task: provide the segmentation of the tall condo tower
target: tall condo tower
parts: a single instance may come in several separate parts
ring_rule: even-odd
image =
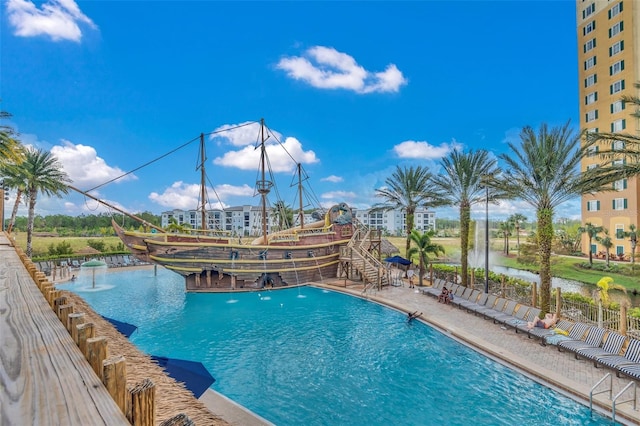
[[[577,0],[577,22],[580,122],[581,128],[591,132],[612,132],[640,135],[640,120],[630,115],[636,111],[633,105],[626,105],[621,99],[622,95],[639,96],[640,92],[634,85],[640,82],[640,0]],[[583,195],[581,204],[582,224],[590,223],[608,230],[613,242],[610,252],[613,256],[628,257],[631,253],[631,240],[623,235],[633,225],[640,229],[640,178],[618,180],[613,185],[612,191]],[[622,142],[616,141],[609,146],[597,145],[582,163],[582,171],[596,166],[602,159],[597,155],[598,151],[623,148]],[[585,234],[582,241],[583,252],[599,253],[607,250],[596,241],[591,241],[591,248]],[[640,259],[639,246],[636,252],[636,259]],[[620,158],[610,160],[615,162],[624,160]]]

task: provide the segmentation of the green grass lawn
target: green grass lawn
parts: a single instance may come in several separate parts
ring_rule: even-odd
[[[552,256],[552,275],[556,277],[585,283],[595,285],[603,276],[609,276],[614,279],[615,283],[623,286],[630,290],[636,289],[640,291],[640,264],[636,265],[636,271],[633,275],[585,269],[576,266],[579,264],[588,262],[588,258],[564,256]],[[533,265],[523,265],[518,262],[516,256],[507,257],[502,255],[502,240],[491,240],[491,251],[499,255],[492,257],[496,265],[518,269],[524,269],[538,274],[539,268]],[[432,243],[441,244],[445,249],[445,254],[444,258],[451,259],[460,259],[460,240],[457,238],[432,238]],[[388,237],[387,239],[399,249],[401,256],[405,256],[405,238],[401,237]],[[620,264],[624,268],[630,271],[630,264],[627,262]],[[601,260],[594,260],[594,263],[606,263]]]
[[[122,241],[117,236],[109,237],[94,237],[90,238],[84,237],[40,237],[34,236],[32,239],[32,248],[34,257],[47,255],[49,246],[52,245],[56,246],[63,241],[69,243],[74,253],[88,246],[87,240],[101,240],[105,242],[105,246],[108,247],[112,245],[115,246]],[[16,238],[15,239],[17,245],[24,250],[26,250],[26,246],[27,232],[20,232],[11,236]]]

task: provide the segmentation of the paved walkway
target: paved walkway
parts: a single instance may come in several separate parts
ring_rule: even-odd
[[[19,257],[3,233],[0,233],[0,425],[128,425],[129,423],[94,372],[25,269]]]
[[[423,311],[421,319],[434,326],[452,337],[474,346],[487,354],[513,366],[530,376],[565,393],[570,394],[588,405],[591,388],[603,377],[612,370],[594,367],[592,362],[584,360],[576,360],[572,353],[559,352],[555,346],[541,346],[538,339],[529,339],[524,333],[516,333],[512,328],[504,329],[499,325],[468,312],[455,306],[438,303],[436,299],[418,292],[418,287],[412,289],[406,287],[389,287],[368,295],[369,299],[385,304],[405,312]],[[640,411],[634,410],[630,402],[616,406],[616,420],[630,424],[640,424]],[[607,393],[594,396],[594,403],[611,416],[611,404]],[[628,378],[618,378],[613,374],[613,396],[633,380]],[[361,289],[354,288],[346,291],[361,296]],[[620,400],[630,400],[632,393],[624,395]],[[344,286],[344,279],[333,283],[339,286]],[[334,285],[325,285],[329,288],[336,289]],[[640,395],[638,395],[638,408],[640,408]]]

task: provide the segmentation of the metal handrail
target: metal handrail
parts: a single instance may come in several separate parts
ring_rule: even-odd
[[[625,401],[621,401],[620,404],[629,402],[633,402],[633,409],[636,410],[636,405],[637,387],[635,381],[631,381],[613,398],[612,409],[612,420],[615,425],[616,408],[617,400],[629,387],[633,387],[633,398]]]
[[[609,392],[609,398],[611,401],[612,397],[613,378],[611,373],[607,373],[604,377],[599,380],[591,389],[589,399],[590,404],[589,407],[591,413],[593,410],[593,396],[599,394],[606,392]],[[602,390],[603,391],[594,392],[597,387],[608,378],[609,378],[609,385],[608,389]]]

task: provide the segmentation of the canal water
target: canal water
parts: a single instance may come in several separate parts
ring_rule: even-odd
[[[564,292],[578,293],[591,298],[594,290],[596,290],[596,286],[587,284],[580,282],[556,277],[552,277],[552,287],[560,288]],[[491,266],[491,271],[498,274],[503,274],[510,277],[519,278],[531,282],[540,283],[540,278],[538,274],[523,270],[500,266]],[[619,302],[626,297],[624,293],[619,291],[610,291],[609,295],[613,301]],[[636,307],[640,306],[640,295],[627,294],[631,302],[632,307]]]

